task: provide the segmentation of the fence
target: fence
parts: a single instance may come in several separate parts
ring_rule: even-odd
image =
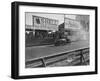
[[[47,56],[40,58],[25,62],[25,67],[28,68],[44,67],[48,67],[61,66],[68,66],[83,65],[88,65],[89,63],[89,48],[84,48],[76,50],[75,50],[60,54],[58,54],[51,56]]]

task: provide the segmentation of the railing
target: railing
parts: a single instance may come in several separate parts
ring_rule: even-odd
[[[26,66],[24,67],[29,68],[43,67],[47,67],[60,66],[67,66],[82,65],[88,65],[89,63],[89,48],[83,48],[81,49],[75,50],[60,54],[58,54],[51,56],[47,56],[36,59],[29,61],[28,60],[25,64]]]

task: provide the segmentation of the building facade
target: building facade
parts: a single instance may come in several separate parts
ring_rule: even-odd
[[[65,25],[65,35],[72,41],[77,41],[81,39],[82,39],[83,34],[82,36],[81,32],[82,34],[82,26],[80,22],[81,21],[79,21],[75,19],[65,18],[64,27]]]
[[[58,20],[48,18],[37,16],[32,15],[32,25],[26,25],[26,29],[25,27],[26,31],[26,42],[28,43],[32,42],[36,40],[36,41],[40,40],[43,41],[49,39],[53,39],[54,38],[54,34],[57,30],[58,32]]]
[[[83,27],[83,28],[85,31],[89,31],[89,15],[77,15],[76,18],[76,20],[80,22]]]

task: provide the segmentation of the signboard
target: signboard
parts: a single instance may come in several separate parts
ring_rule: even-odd
[[[74,29],[80,29],[82,27],[79,21],[73,20],[74,19],[65,18],[65,28]]]
[[[58,20],[46,18],[37,16],[33,16],[33,25],[34,29],[45,30],[53,30],[57,31],[58,29]]]

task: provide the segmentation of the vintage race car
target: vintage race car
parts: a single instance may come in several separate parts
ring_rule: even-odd
[[[54,45],[56,46],[65,45],[71,42],[69,39],[62,38],[64,39],[59,39],[55,41]]]

